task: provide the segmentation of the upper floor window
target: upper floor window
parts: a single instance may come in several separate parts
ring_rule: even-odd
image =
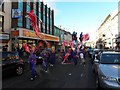
[[[3,25],[4,21],[4,16],[1,16],[0,14],[0,33],[1,31],[4,32],[3,26],[5,25]]]
[[[43,7],[43,13],[45,16],[45,4]]]
[[[26,18],[26,28],[29,29],[30,29],[30,22],[28,18]],[[27,2],[26,12],[29,12],[30,10],[30,2]]]
[[[3,0],[0,0],[0,11],[2,11],[3,13],[4,9],[4,4]]]
[[[36,2],[33,3],[34,12],[36,15]]]
[[[18,8],[21,12],[22,14],[23,8],[23,2],[19,1],[21,2],[18,2]],[[22,27],[23,20],[22,19],[22,15],[18,20],[18,27]]]

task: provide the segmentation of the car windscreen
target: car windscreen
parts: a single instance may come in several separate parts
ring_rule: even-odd
[[[101,57],[101,63],[104,64],[120,64],[120,54],[103,54]]]
[[[16,52],[2,52],[2,60],[9,60],[18,59],[19,57],[18,53]]]

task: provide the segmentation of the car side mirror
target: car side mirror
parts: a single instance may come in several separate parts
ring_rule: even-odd
[[[99,60],[95,59],[97,60],[94,60],[94,63],[99,63]]]

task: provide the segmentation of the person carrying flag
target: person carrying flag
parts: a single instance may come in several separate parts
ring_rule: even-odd
[[[37,73],[35,69],[36,65],[36,56],[34,52],[35,48],[36,47],[32,46],[30,55],[29,56],[28,61],[30,68],[31,73],[31,77],[30,80],[34,80],[37,76]]]

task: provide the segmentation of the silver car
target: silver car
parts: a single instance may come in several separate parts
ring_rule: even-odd
[[[99,58],[95,58],[93,66],[95,72],[96,78],[96,87],[99,88],[107,88],[118,89],[120,90],[120,52],[102,52],[99,56]]]

